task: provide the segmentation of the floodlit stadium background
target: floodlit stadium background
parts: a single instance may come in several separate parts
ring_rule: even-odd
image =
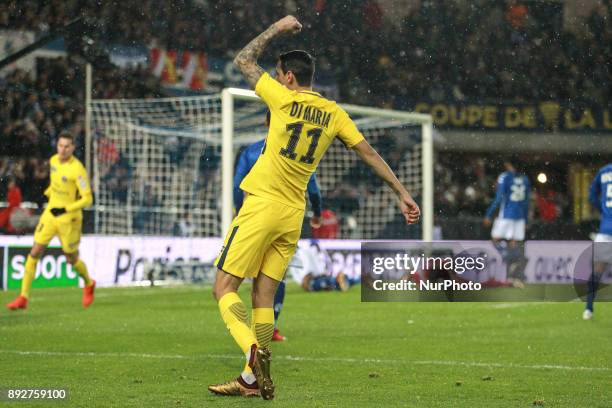
[[[249,87],[231,61],[238,50],[275,20],[291,12],[305,25],[301,35],[277,41],[264,52],[260,63],[270,71],[278,51],[302,47],[317,57],[316,90],[342,103],[372,108],[371,113],[354,115],[366,136],[431,216],[431,238],[438,240],[488,240],[491,232],[481,221],[494,196],[496,180],[508,158],[532,180],[530,219],[526,237],[529,251],[547,259],[545,274],[533,264],[527,267],[528,283],[547,275],[551,283],[572,283],[572,274],[558,262],[560,254],[538,240],[589,241],[597,230],[599,213],[588,204],[588,189],[594,175],[612,156],[612,3],[608,0],[378,0],[214,1],[198,0],[97,2],[23,0],[0,3],[0,60],[34,44],[30,53],[0,68],[0,283],[2,304],[15,294],[33,230],[47,200],[42,194],[49,181],[48,160],[62,129],[76,134],[77,156],[86,164],[94,188],[95,204],[84,212],[82,256],[104,289],[91,312],[98,322],[85,321],[67,302],[78,281],[55,246],[46,253],[41,281],[34,286],[31,315],[15,316],[0,312],[0,380],[0,387],[67,383],[79,405],[103,406],[114,390],[104,368],[124,381],[112,404],[140,406],[164,401],[163,405],[217,402],[204,394],[204,385],[227,367],[231,350],[222,326],[199,327],[199,321],[217,319],[207,287],[189,285],[175,289],[123,289],[115,286],[149,285],[149,278],[209,283],[223,228],[222,111],[220,91],[228,87]],[[603,303],[597,326],[582,326],[579,304],[556,305],[378,305],[364,312],[356,287],[343,299],[340,294],[307,294],[295,285],[289,293],[284,318],[289,342],[279,347],[280,378],[286,378],[286,405],[307,389],[306,403],[364,404],[403,405],[385,392],[412,394],[403,403],[419,406],[515,406],[520,405],[609,406],[610,395],[603,385],[611,369],[609,334],[611,309]],[[405,227],[389,192],[355,156],[336,143],[319,169],[326,227],[317,233],[305,218],[301,246],[308,246],[315,237],[328,252],[329,273],[359,277],[361,239],[423,239],[423,227]],[[265,108],[251,100],[235,100],[233,158],[247,144],[265,136]],[[420,121],[394,121],[375,113],[375,108],[431,115],[433,151],[428,159]],[[82,367],[100,359],[99,389],[85,385]],[[336,388],[353,386],[337,376],[355,372],[360,390],[347,397],[336,395]],[[334,341],[309,350],[315,330],[330,333]],[[64,360],[73,361],[74,380],[57,374]],[[311,389],[302,381],[321,372],[323,388]],[[121,361],[134,359],[136,375],[122,373]],[[583,248],[567,244],[561,255],[574,258]],[[442,387],[439,398],[427,392],[431,378]],[[145,384],[168,379],[162,393]],[[83,329],[85,343],[66,338]],[[299,373],[291,371],[296,360],[307,367]],[[47,329],[53,348],[39,336]],[[135,391],[144,382],[149,398]],[[571,376],[575,383],[567,389],[561,385]],[[344,312],[328,320],[321,313]],[[433,182],[429,191],[425,180],[429,171]],[[321,309],[310,307],[314,295]]]

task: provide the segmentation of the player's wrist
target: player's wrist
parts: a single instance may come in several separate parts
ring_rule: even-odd
[[[278,21],[277,23],[273,23],[266,31],[268,32],[269,36],[270,39],[274,38],[278,36],[279,36],[285,32],[278,24]]]
[[[407,197],[411,198],[411,196],[409,192],[402,186],[397,186],[397,188],[394,188],[395,193],[399,199],[401,199],[405,197]]]

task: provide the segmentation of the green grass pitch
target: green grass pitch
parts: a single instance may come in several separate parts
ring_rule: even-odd
[[[347,293],[307,293],[289,284],[280,326],[289,341],[273,344],[273,375],[277,388],[275,401],[211,396],[206,388],[207,384],[231,379],[240,372],[244,359],[222,323],[208,287],[192,286],[169,288],[117,288],[97,290],[97,300],[88,311],[80,307],[80,289],[50,289],[33,291],[29,310],[17,312],[0,309],[0,388],[35,388],[66,387],[70,394],[69,402],[43,402],[37,406],[132,407],[274,406],[279,407],[392,407],[608,407],[612,406],[612,303],[597,303],[594,321],[581,321],[582,303],[361,303],[358,286]],[[0,302],[5,305],[17,292],[0,292]],[[245,285],[240,297],[248,301],[249,285]],[[8,405],[19,407],[36,405],[22,402]]]

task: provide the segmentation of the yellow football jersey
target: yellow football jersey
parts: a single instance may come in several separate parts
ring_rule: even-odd
[[[271,113],[269,130],[262,153],[251,170],[241,183],[240,188],[245,191],[254,195],[273,200],[298,209],[305,209],[305,192],[308,181],[315,170],[324,154],[337,135],[348,149],[365,139],[346,112],[334,102],[322,97],[319,93],[310,91],[291,91],[265,72],[257,83],[255,91],[267,105]]]
[[[57,155],[53,155],[50,160],[50,185],[45,193],[49,198],[47,208],[66,208],[66,212],[76,211],[88,206],[92,203],[92,194],[86,170],[82,163],[74,156],[70,158],[67,162],[61,163]]]

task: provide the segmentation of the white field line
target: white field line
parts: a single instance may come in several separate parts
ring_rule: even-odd
[[[528,307],[532,307],[537,306],[542,304],[543,303],[531,302],[519,302],[515,303],[495,303],[489,306],[494,309],[507,309],[511,308]]]
[[[324,358],[283,355],[276,355],[275,359],[291,361],[327,362],[334,362],[360,364],[390,364],[444,366],[480,367],[489,368],[516,369],[544,369],[574,371],[612,371],[611,367],[597,367],[544,364],[529,365],[510,363],[495,363],[460,361],[426,360],[387,359],[363,358],[323,357]],[[223,360],[238,360],[242,358],[236,355],[212,354],[194,355],[135,353],[89,352],[72,352],[38,351],[0,350],[0,354],[6,354],[28,356],[49,356],[72,357],[88,357],[97,358],[101,357],[116,358],[166,359],[173,360],[204,360],[208,359]]]
[[[117,288],[122,289],[120,293],[116,292],[111,293],[103,290],[108,288],[101,288],[102,291],[96,289],[95,298],[107,298],[116,297],[118,298],[130,296],[151,296],[162,295],[167,296],[169,292],[162,291],[157,289],[176,289],[180,287],[161,286],[153,288],[151,291],[143,290],[139,291],[135,289],[142,289],[142,287],[130,286],[120,287]],[[212,286],[208,285],[208,286],[203,285],[201,286],[190,287],[184,286],[180,286],[181,292],[197,292],[199,291],[206,294],[211,293]],[[58,301],[62,297],[56,296],[35,295],[34,302]],[[81,290],[82,288],[75,288],[76,297],[80,296]]]

